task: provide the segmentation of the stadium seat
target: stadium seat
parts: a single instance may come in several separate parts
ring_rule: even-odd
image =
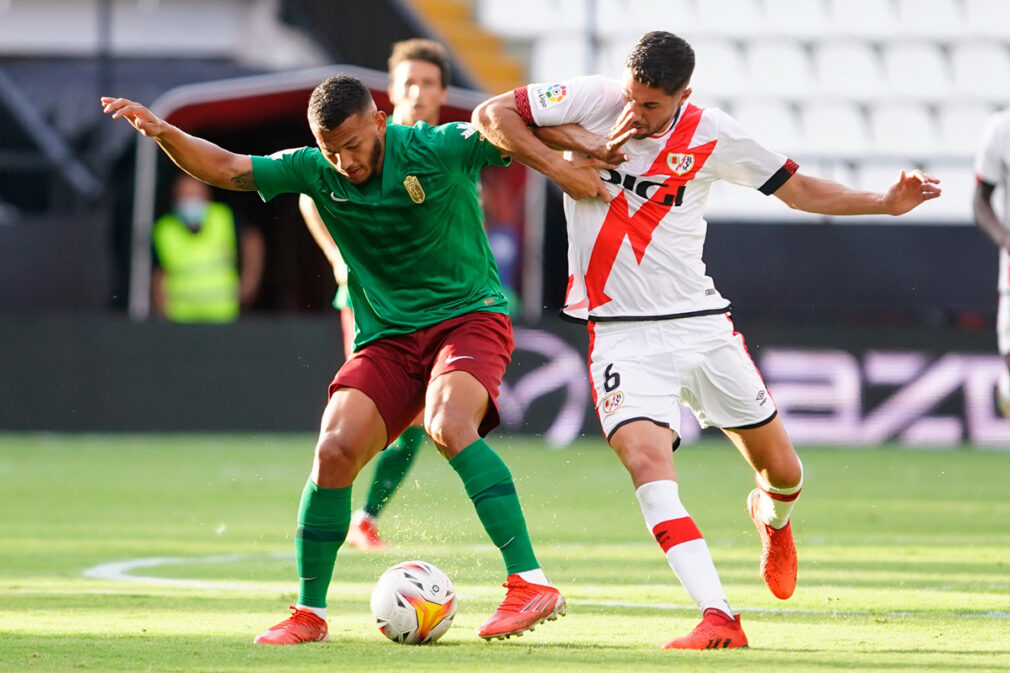
[[[801,107],[801,119],[806,152],[817,155],[855,159],[863,157],[869,150],[869,133],[864,114],[858,105],[852,101],[820,99],[805,103]]]
[[[897,0],[897,35],[944,41],[965,34],[965,15],[958,0],[929,0],[928,4],[920,0]]]
[[[692,3],[687,0],[596,0],[595,28],[604,39],[613,36],[633,36],[636,41],[642,34],[654,30],[667,30],[683,36],[697,26],[697,17]]]
[[[821,0],[764,0],[764,23],[768,34],[809,41],[815,41],[832,32],[825,3]]]
[[[829,41],[816,47],[813,54],[814,70],[818,88],[826,96],[839,96],[863,102],[871,102],[877,100],[885,90],[882,66],[878,54],[871,44],[862,40],[842,39]]]
[[[982,128],[987,118],[992,113],[993,108],[985,104],[956,100],[939,106],[937,113],[940,136],[940,150],[946,155],[966,157],[973,156],[978,145]]]
[[[698,22],[695,29],[699,34],[744,39],[748,39],[763,32],[763,17],[758,0],[707,0],[697,3],[697,14]]]
[[[799,172],[804,174],[834,181],[853,188],[856,183],[854,170],[851,162],[833,159],[810,159],[805,152],[789,155],[799,166]]]
[[[696,56],[696,66],[692,81],[692,85],[696,92],[707,95],[731,97],[744,95],[751,91],[751,85],[746,73],[742,55],[734,43],[727,40],[712,40],[698,39],[693,44]]]
[[[907,172],[916,168],[917,164],[910,161],[889,159],[868,159],[857,164],[854,171],[854,186],[859,189],[883,192],[896,180],[902,170]]]
[[[742,100],[735,103],[733,109],[733,116],[741,125],[766,147],[788,154],[792,154],[804,148],[798,117],[790,104],[772,99],[761,99],[759,100]]]
[[[890,101],[877,104],[869,109],[869,118],[873,147],[877,153],[894,158],[920,158],[930,156],[938,150],[937,128],[925,104],[914,102]]]
[[[892,96],[907,96],[914,99],[934,101],[948,98],[952,86],[949,65],[937,43],[924,41],[890,43],[883,46],[882,57],[887,88]]]
[[[588,29],[586,3],[582,0],[511,0],[504,2],[497,0],[477,0],[476,5],[476,18],[483,27],[505,37],[528,38],[549,34],[554,35],[562,25],[562,33],[581,32]]]
[[[582,75],[593,71],[595,63],[590,60],[592,55],[588,39],[583,35],[554,36],[549,39],[539,40],[534,43],[530,55],[530,81],[539,82],[556,81]]]
[[[897,28],[897,15],[891,0],[829,0],[829,15],[832,26],[838,34],[857,38],[878,40],[893,37]]]
[[[967,159],[927,162],[922,170],[940,179],[943,192],[941,197],[923,205],[922,209],[936,219],[955,224],[973,224],[972,204],[976,181],[971,161]]]
[[[1010,35],[1010,13],[1005,0],[963,0],[965,9],[965,21],[967,30],[969,34],[995,37],[1002,40],[1007,40]]]
[[[640,35],[622,34],[615,34],[604,40],[600,46],[595,72],[614,79],[619,79],[623,76],[624,67],[627,57],[640,37]]]
[[[791,98],[803,98],[809,96],[815,86],[811,63],[806,48],[798,41],[786,39],[751,41],[745,45],[746,60],[751,87],[759,92]]]
[[[950,58],[953,77],[953,91],[959,95],[1004,104],[1010,99],[1010,52],[1004,43],[987,40],[975,41],[952,44]]]
[[[720,180],[712,185],[708,207],[706,211],[706,220],[750,220],[774,222],[789,221],[822,221],[824,217],[791,209],[776,197],[763,194],[756,189],[736,185]]]

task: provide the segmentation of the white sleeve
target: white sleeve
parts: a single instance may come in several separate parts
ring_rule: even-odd
[[[521,113],[523,106],[519,99],[525,95],[529,114],[527,121],[537,126],[556,126],[569,123],[584,125],[597,119],[603,111],[611,113],[623,105],[623,96],[618,82],[596,75],[575,78],[559,83],[535,83],[516,90],[517,104]]]
[[[998,114],[990,117],[983,128],[980,145],[974,161],[974,170],[977,177],[987,183],[994,185],[1000,185],[1005,170],[1000,150],[1005,146],[1008,125],[1010,125],[1010,118],[1004,114]]]
[[[718,126],[716,147],[712,157],[716,174],[719,178],[734,184],[755,188],[766,194],[773,194],[795,171],[798,166],[785,155],[767,148],[754,138],[735,120],[727,114],[718,109],[710,109],[705,112],[714,116]]]

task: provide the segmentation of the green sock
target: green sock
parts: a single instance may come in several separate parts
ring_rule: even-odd
[[[388,447],[378,457],[375,473],[363,509],[368,516],[376,517],[387,504],[405,477],[416,455],[417,450],[425,435],[424,428],[410,426]]]
[[[296,563],[300,580],[299,605],[322,608],[326,607],[326,595],[333,571],[338,549],[346,538],[350,519],[351,488],[332,489],[319,487],[309,479],[306,485],[301,498],[296,536]]]
[[[480,520],[494,544],[501,550],[508,574],[512,574],[540,567],[534,554],[525,521],[510,472],[506,465],[487,443],[481,439],[468,446],[450,460],[449,464],[462,479],[467,494],[473,502]]]

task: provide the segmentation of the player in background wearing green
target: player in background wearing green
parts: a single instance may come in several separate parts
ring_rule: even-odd
[[[444,46],[431,40],[417,38],[394,43],[388,63],[390,82],[387,93],[393,106],[391,123],[412,126],[419,120],[433,126],[438,124],[440,110],[446,99],[450,80],[449,58]],[[377,457],[375,471],[363,507],[353,513],[346,541],[348,545],[364,550],[378,550],[388,547],[378,533],[377,518],[405,478],[425,436],[422,413]],[[352,353],[355,330],[353,310],[348,301],[347,269],[339,250],[326,228],[310,195],[302,194],[299,198],[299,208],[309,230],[333,267],[338,286],[334,307],[340,310],[344,338],[345,356],[349,359]]]
[[[478,632],[485,640],[519,634],[565,613],[565,602],[536,559],[509,469],[483,438],[500,421],[495,398],[514,343],[508,309],[480,215],[476,184],[480,169],[509,162],[469,124],[388,126],[366,87],[354,78],[335,75],[316,87],[309,101],[308,123],[318,146],[284,150],[269,156],[238,155],[162,121],[141,104],[122,98],[101,98],[104,113],[129,121],[141,134],[152,138],[181,169],[211,185],[239,191],[257,191],[265,201],[281,193],[309,193],[349,267],[348,286],[357,329],[355,351],[331,383],[309,479],[302,494],[296,537],[296,563],[300,579],[299,599],[290,617],[256,637],[256,643],[290,644],[327,639],[326,596],[338,551],[349,528],[351,484],[361,468],[424,409],[426,430],[461,479],[487,533],[503,555],[507,573],[505,600]]]

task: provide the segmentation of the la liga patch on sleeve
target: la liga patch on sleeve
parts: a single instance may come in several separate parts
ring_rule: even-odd
[[[567,87],[562,84],[552,84],[548,85],[539,85],[532,88],[533,97],[536,105],[540,109],[546,109],[562,102],[565,98],[567,94]]]

